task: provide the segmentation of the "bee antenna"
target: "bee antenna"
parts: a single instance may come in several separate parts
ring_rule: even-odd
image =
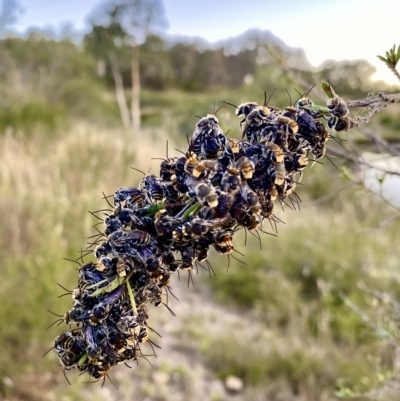
[[[103,196],[103,199],[105,199],[109,206],[113,209],[113,207],[108,200],[108,197],[104,194],[106,193],[102,192]]]
[[[148,327],[150,330],[156,334],[161,338],[163,337],[154,329],[150,327]]]
[[[98,219],[102,222],[103,222],[103,219],[100,218],[93,213],[95,212],[87,211],[94,216],[94,217]],[[67,260],[69,259],[63,258]]]
[[[337,143],[344,149],[345,148],[340,141],[340,139],[334,136],[330,135],[329,134],[329,138],[331,138]]]
[[[232,103],[225,100],[221,100],[223,101],[221,102],[232,106],[236,108],[238,107],[238,106]]]
[[[338,169],[338,168],[334,162],[332,161],[328,155],[325,155],[325,156],[332,165],[337,169]]]
[[[169,311],[173,316],[177,316],[176,315],[173,311],[167,304],[163,302],[163,304]]]
[[[71,386],[71,384],[68,378],[67,379],[66,371],[65,367],[63,370],[64,376],[70,386]]]
[[[305,94],[306,98],[308,95],[317,84],[316,82]]]
[[[285,89],[289,97],[290,103],[290,107],[292,107],[292,99],[290,94],[287,88],[285,86]]]
[[[194,116],[200,119],[203,118],[197,115]]]
[[[108,374],[107,372],[104,378],[105,379],[105,377],[107,377],[114,387],[118,390],[118,388],[112,380]],[[103,383],[102,386],[103,387],[105,380],[104,381]]]
[[[225,105],[225,103],[223,104],[212,114],[216,115],[220,109],[221,110]]]
[[[42,355],[42,357],[46,356],[52,349],[55,349],[55,347],[52,347]]]
[[[153,367],[155,366],[153,365],[152,364],[148,359],[147,357],[142,354],[139,356],[143,358]]]
[[[303,93],[302,95],[295,87],[294,89],[300,96],[300,98],[303,97]]]
[[[178,301],[180,300],[175,296],[171,290],[171,287],[167,285],[167,289],[170,294]]]
[[[215,99],[214,104],[213,110],[212,114],[215,115],[216,105],[216,101]]]
[[[266,91],[264,91],[264,107],[266,107],[274,94],[276,90],[276,88],[274,88],[274,91],[273,89],[272,93],[268,99],[267,101],[266,98]]]
[[[262,233],[276,237],[277,237],[279,236],[273,233],[270,233],[260,228],[259,229]],[[271,227],[272,227],[272,223],[270,222],[271,223]]]
[[[208,267],[209,265],[209,267],[214,274],[215,277],[216,275],[216,274],[211,264],[207,259],[206,261]]]
[[[72,291],[67,289],[63,286],[61,284],[57,283],[57,285],[66,291],[67,291],[68,294],[72,294]]]
[[[244,262],[240,260],[232,255],[230,255],[232,258],[243,264],[247,266],[247,263]]]
[[[62,315],[60,315],[53,312],[49,310],[47,310],[47,311],[57,317],[59,317],[63,319],[65,317]]]
[[[185,152],[182,151],[176,148],[175,149],[175,150],[181,153],[186,156]]]
[[[75,260],[69,259],[67,258],[63,258],[64,260],[76,263],[76,265],[77,263],[79,267],[80,265],[80,263]],[[89,213],[91,213],[90,211]]]
[[[194,289],[195,287],[194,281],[193,279],[191,270],[189,270],[188,273],[188,289],[190,286],[190,280],[192,281],[193,287]]]
[[[132,167],[130,167],[130,168],[139,172],[143,174],[143,176],[146,176],[146,174],[142,171],[136,168]]]
[[[230,256],[228,253],[227,257],[228,255],[228,263],[226,273],[228,273],[230,265]]]
[[[166,154],[167,160],[169,160],[169,156],[168,153],[169,147],[168,140],[166,140]]]

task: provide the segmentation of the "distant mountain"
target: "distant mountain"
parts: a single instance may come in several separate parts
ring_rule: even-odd
[[[224,49],[225,55],[234,55],[246,50],[252,50],[257,49],[259,57],[258,64],[266,64],[270,59],[269,52],[265,44],[272,46],[279,51],[283,52],[288,66],[294,68],[304,70],[309,70],[313,68],[307,58],[304,49],[289,46],[280,38],[268,30],[254,29],[250,29],[239,35],[231,37],[211,43],[200,37],[183,36],[179,35],[171,37],[171,42],[175,43],[180,42],[185,42],[195,44],[199,50],[216,49]]]

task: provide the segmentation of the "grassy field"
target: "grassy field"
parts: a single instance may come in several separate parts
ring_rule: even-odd
[[[392,374],[394,353],[382,336],[344,303],[343,299],[349,299],[375,321],[382,318],[382,307],[366,293],[365,288],[400,297],[396,271],[399,258],[395,223],[382,229],[362,230],[374,227],[391,212],[388,206],[358,186],[340,192],[349,182],[342,182],[339,171],[328,165],[318,165],[307,171],[298,192],[304,201],[302,211],[282,210],[276,205],[277,215],[287,224],[279,224],[279,238],[264,236],[261,250],[258,240],[250,235],[238,235],[236,248],[246,256],[234,255],[246,261],[247,266],[231,260],[229,273],[225,274],[227,260],[214,255],[212,261],[218,277],[198,281],[198,286],[211,284],[213,291],[212,301],[243,317],[240,327],[221,324],[224,316],[215,316],[221,329],[213,331],[216,322],[210,321],[206,330],[201,319],[181,319],[178,332],[168,333],[178,339],[190,336],[192,341],[182,341],[181,352],[188,353],[207,367],[217,380],[232,374],[239,376],[245,383],[247,394],[274,400],[330,400],[335,394],[346,395],[366,392],[377,388]],[[0,319],[2,326],[0,333],[0,394],[7,400],[53,400],[57,389],[68,399],[84,399],[80,383],[68,389],[53,354],[42,359],[41,355],[49,348],[61,328],[45,329],[56,319],[45,310],[63,313],[71,307],[68,297],[56,299],[63,292],[56,283],[72,289],[76,281],[76,266],[62,258],[77,258],[79,249],[85,248],[85,238],[93,233],[94,218],[86,211],[103,208],[102,190],[108,195],[121,186],[137,185],[142,175],[128,167],[157,171],[157,161],[150,157],[164,157],[166,139],[170,139],[170,149],[184,146],[178,119],[170,115],[163,118],[162,128],[145,128],[139,138],[118,130],[102,130],[86,124],[76,124],[68,130],[46,134],[32,132],[28,139],[9,134],[0,137],[0,246],[2,279],[0,283]],[[107,393],[98,393],[95,399],[107,399]],[[193,317],[201,311],[200,303],[192,312]],[[327,197],[325,202],[313,202],[320,197]],[[271,231],[267,223],[263,229]]]

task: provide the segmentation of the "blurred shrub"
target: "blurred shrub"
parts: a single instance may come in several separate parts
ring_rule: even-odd
[[[43,129],[48,132],[52,132],[58,128],[65,127],[67,114],[67,111],[65,107],[61,105],[52,106],[44,102],[36,101],[30,101],[26,103],[16,103],[4,108],[0,108],[0,132],[5,132],[7,128],[13,131],[18,131],[31,132],[32,130]]]

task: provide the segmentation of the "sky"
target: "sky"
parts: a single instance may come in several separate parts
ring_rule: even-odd
[[[395,44],[400,44],[400,25],[398,21],[400,13],[400,2],[396,0],[332,0],[328,1],[316,0],[253,0],[249,1],[239,0],[164,0],[164,6],[168,22],[167,35],[199,36],[211,42],[238,35],[251,28],[268,29],[290,46],[303,48],[311,64],[317,66],[325,60],[366,59],[378,69],[375,78],[396,84],[396,80],[386,66],[375,57],[383,53]],[[87,29],[89,17],[104,2],[100,0],[18,0],[24,9],[17,22],[16,29],[21,32],[32,26],[42,27],[51,26],[57,28],[70,23],[75,29],[83,30]]]

